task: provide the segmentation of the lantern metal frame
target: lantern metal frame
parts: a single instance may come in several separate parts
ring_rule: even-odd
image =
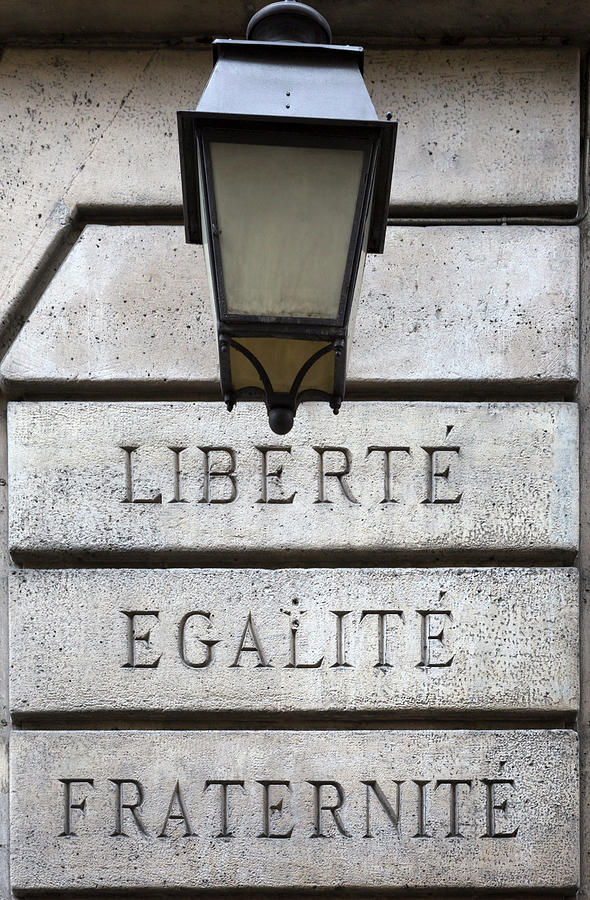
[[[327,400],[337,413],[344,397],[348,324],[355,296],[363,251],[382,254],[384,248],[397,128],[397,122],[378,120],[362,80],[363,48],[289,42],[216,40],[213,45],[215,72],[196,110],[177,113],[179,134],[185,232],[188,243],[206,243],[217,324],[222,394],[229,410],[238,399],[263,399],[270,414],[274,410],[288,411],[285,427],[280,431],[271,417],[271,427],[280,434],[288,431],[299,402],[312,399]],[[363,150],[363,160],[337,314],[334,318],[245,315],[228,311],[225,293],[210,144],[216,140],[221,142]],[[260,360],[239,339],[263,337],[325,342],[294,374],[290,391],[277,392]],[[296,94],[307,115],[303,117],[285,113],[275,99],[276,93],[261,88],[269,68],[280,71],[280,77],[297,86]],[[300,391],[301,383],[316,361],[329,352],[334,351],[334,373],[332,393],[313,388]],[[244,355],[253,366],[263,386],[233,387],[230,348]],[[318,70],[317,87],[301,75],[302,68]],[[249,78],[236,82],[235,64],[248,66]],[[343,84],[334,79],[325,87],[321,74],[338,72]],[[302,7],[299,3],[278,4],[271,7]]]

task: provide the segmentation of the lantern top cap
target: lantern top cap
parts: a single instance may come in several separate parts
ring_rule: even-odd
[[[314,44],[330,44],[332,39],[331,29],[327,21],[323,16],[310,6],[297,0],[279,0],[266,6],[253,15],[247,27],[247,39],[256,41],[313,43]]]

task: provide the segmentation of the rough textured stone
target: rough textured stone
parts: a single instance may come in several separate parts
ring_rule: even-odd
[[[382,117],[388,109],[400,123],[391,197],[392,206],[506,206],[576,204],[578,192],[579,75],[577,50],[535,49],[490,50],[374,51],[368,55],[365,77],[378,112]]]
[[[181,197],[175,115],[178,108],[194,108],[211,68],[210,48],[191,50],[120,51],[56,49],[4,51],[0,68],[0,96],[5,100],[0,118],[4,136],[1,155],[4,201],[9,213],[0,233],[3,250],[0,271],[0,293],[6,291],[0,314],[10,305],[10,282],[17,268],[33,250],[39,232],[57,202],[65,201],[69,208],[133,207],[179,208]],[[413,205],[485,205],[570,206],[576,203],[578,170],[578,63],[576,50],[568,48],[547,49],[374,51],[367,53],[367,78],[380,116],[390,109],[400,119],[399,148],[394,176],[392,202]]]
[[[4,356],[17,336],[40,297],[59,269],[80,235],[80,229],[74,227],[67,209],[63,204],[57,204],[45,224],[38,238],[11,278],[9,288],[0,299],[0,356]]]
[[[580,570],[580,634],[581,700],[578,721],[580,745],[581,810],[581,847],[590,849],[590,222],[587,216],[582,229],[581,310],[581,373],[579,398],[581,447],[580,464],[580,553],[578,562]],[[582,883],[581,900],[590,900],[590,853],[584,851],[581,858],[582,870]]]
[[[257,711],[330,713],[427,710],[484,711],[575,711],[578,693],[577,650],[577,574],[574,569],[304,570],[117,570],[15,573],[11,581],[11,706],[15,714],[133,711]],[[386,648],[379,642],[380,622],[375,610],[390,610],[388,617],[381,620]],[[240,648],[256,646],[255,653]]]
[[[9,408],[10,544],[16,559],[68,556],[72,559],[146,557],[151,561],[210,560],[220,555],[235,563],[245,554],[270,555],[291,561],[300,552],[332,565],[369,552],[373,561],[420,552],[476,555],[480,564],[497,554],[529,559],[543,552],[570,559],[577,546],[577,410],[574,404],[347,403],[336,418],[325,404],[303,404],[289,437],[280,441],[269,430],[263,404],[240,404],[231,415],[217,403],[12,403]],[[386,478],[385,459],[390,458],[390,478]]]
[[[367,51],[365,78],[379,117],[391,111],[400,122],[391,200],[393,206],[550,206],[575,205],[578,194],[579,61],[577,49],[528,49],[492,50]],[[159,51],[95,154],[92,166],[85,167],[66,197],[70,205],[131,204],[140,202],[161,205],[181,203],[175,110],[195,107],[211,65],[209,53]]]
[[[33,252],[34,244],[54,206],[63,197],[76,174],[83,167],[92,163],[93,151],[113,125],[126,101],[126,97],[150,60],[150,52],[131,52],[11,49],[3,52],[0,67],[0,120],[3,136],[0,148],[0,166],[2,173],[0,196],[4,212],[0,227],[2,254],[0,262],[0,296],[8,286],[18,264]]]
[[[126,214],[137,217],[137,208],[158,206],[178,211],[180,200],[180,181],[175,116],[176,108],[191,108],[202,90],[210,71],[210,48],[193,52],[48,49],[38,50],[10,49],[3,53],[0,66],[0,121],[3,131],[0,161],[3,174],[0,198],[9,214],[3,217],[0,230],[3,251],[0,263],[0,338],[19,314],[19,296],[23,283],[53,245],[51,220],[61,215],[65,203],[75,216],[79,205],[129,207]],[[77,176],[82,176],[84,188],[74,188]]]
[[[578,233],[576,228],[435,227],[431,228],[389,228],[384,256],[369,256],[348,370],[348,388],[375,392],[402,385],[421,390],[460,381],[482,386],[494,383],[573,385],[577,377]],[[121,385],[189,390],[218,394],[218,366],[209,293],[202,250],[185,244],[183,228],[175,226],[93,226],[87,226],[3,361],[1,370],[6,388],[20,395],[25,390],[98,390]]]
[[[8,577],[9,559],[7,533],[8,525],[7,500],[7,447],[6,424],[6,405],[4,401],[0,405],[0,897],[10,897],[9,878],[9,810],[8,805],[9,783],[9,746],[10,724],[8,690],[9,626],[8,605]]]
[[[226,887],[347,887],[574,888],[578,877],[578,798],[576,740],[574,732],[365,731],[359,732],[257,732],[43,732],[15,733],[12,751],[12,876],[15,889],[77,889]],[[117,822],[117,780],[134,780],[120,787],[122,804],[132,805],[144,797],[135,819],[127,807]],[[221,786],[206,781],[237,780],[245,784],[227,788],[227,822],[221,822]],[[456,788],[456,817],[451,815],[451,787],[434,783],[452,778],[471,781]],[[64,779],[92,779],[94,784],[72,784],[67,822]],[[424,822],[419,821],[419,787],[413,782],[426,780]],[[268,787],[269,815],[265,822],[263,779],[290,783]],[[338,787],[313,785],[321,781],[337,782],[343,802],[335,817],[326,807],[339,807]],[[396,780],[400,782],[400,814],[396,826]],[[273,841],[272,835],[287,834],[292,827],[291,837]],[[483,779],[507,782],[490,786]],[[84,815],[77,808],[86,800]]]
[[[149,63],[141,80],[134,85],[119,115],[97,148],[91,165],[85,167],[65,195],[66,203],[73,208],[77,206],[90,207],[113,206],[117,208],[149,206],[164,208],[180,207],[182,203],[176,112],[181,109],[194,109],[210,75],[212,67],[211,47],[191,51],[173,50],[159,50],[151,52]]]
[[[178,226],[87,226],[70,254],[47,289],[37,308],[5,360],[7,382],[33,382],[38,386],[46,382],[63,388],[101,383],[146,383],[158,386],[197,383],[202,390],[219,392],[217,355],[211,306],[202,249],[185,243],[184,229]]]

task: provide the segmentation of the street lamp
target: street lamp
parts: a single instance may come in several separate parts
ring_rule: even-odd
[[[397,123],[378,120],[362,77],[363,48],[331,45],[330,26],[316,10],[295,0],[280,0],[258,11],[249,22],[246,40],[216,40],[213,45],[214,70],[195,111],[178,112],[178,118],[186,241],[203,245],[217,324],[222,392],[230,411],[238,399],[262,399],[266,403],[271,428],[280,435],[290,431],[298,404],[307,399],[326,399],[337,414],[344,395],[348,332],[360,288],[366,252],[381,253],[384,245]]]

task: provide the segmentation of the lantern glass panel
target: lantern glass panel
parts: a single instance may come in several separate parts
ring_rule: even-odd
[[[356,235],[364,223],[359,221],[369,153],[366,147],[289,146],[272,143],[229,142],[211,139],[209,147],[213,195],[209,184],[215,251],[219,257],[217,264],[222,314],[252,317],[267,321],[277,319],[315,319],[336,322],[342,314],[349,289],[350,261]]]
[[[291,390],[293,382],[301,368],[319,349],[329,346],[329,342],[283,338],[250,338],[238,338],[237,342],[251,352],[263,366],[275,391],[287,393]],[[316,390],[331,396],[334,389],[334,352],[330,351],[321,357],[313,364],[301,383],[299,390]],[[253,364],[239,351],[232,347],[230,353],[231,377],[234,390],[240,390],[253,387],[263,389],[263,384]]]

